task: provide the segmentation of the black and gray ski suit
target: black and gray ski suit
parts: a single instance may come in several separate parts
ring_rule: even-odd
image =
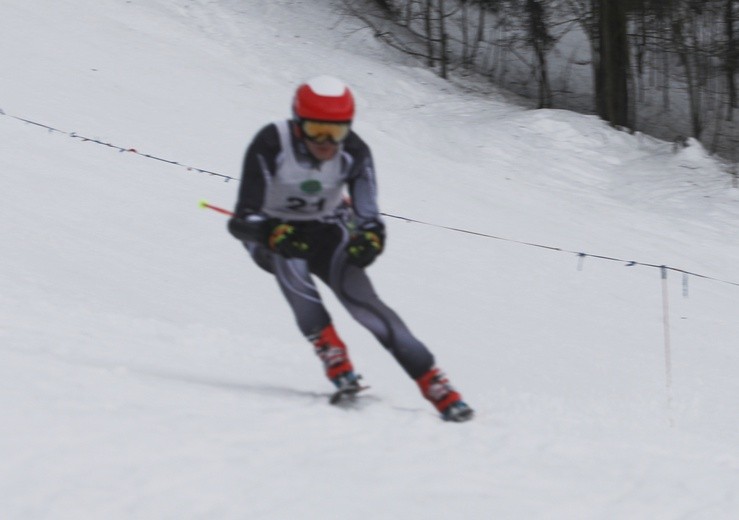
[[[309,339],[332,322],[311,275],[315,275],[328,285],[350,314],[371,332],[397,360],[411,378],[416,379],[433,367],[434,359],[427,347],[415,338],[398,315],[378,298],[364,269],[347,262],[346,248],[352,228],[373,223],[382,227],[382,221],[377,205],[375,172],[369,147],[353,131],[342,144],[336,156],[330,160],[321,162],[315,160],[302,141],[295,136],[292,121],[280,121],[267,126],[260,131],[248,147],[243,165],[242,178],[235,213],[237,217],[259,214],[289,222],[299,227],[309,238],[311,252],[307,258],[285,258],[273,252],[262,241],[246,241],[245,245],[258,265],[275,276],[281,290],[292,309],[301,332]]]

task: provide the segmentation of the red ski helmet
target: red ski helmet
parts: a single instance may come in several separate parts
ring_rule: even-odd
[[[293,114],[298,119],[303,119],[332,122],[351,122],[354,115],[354,101],[351,91],[343,81],[331,76],[318,76],[307,81],[299,86],[296,91],[293,102]]]

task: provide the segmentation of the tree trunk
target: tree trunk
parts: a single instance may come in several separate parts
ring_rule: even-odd
[[[600,116],[615,126],[630,127],[628,85],[629,63],[629,57],[627,35],[626,12],[622,2],[609,0],[599,0],[600,55],[599,60],[600,75],[602,90],[601,94],[602,98],[598,107]]]
[[[673,28],[675,43],[680,61],[684,69],[691,118],[692,136],[700,141],[703,130],[703,121],[701,109],[701,91],[698,81],[698,74],[695,56],[697,52],[695,48],[695,40],[693,37],[694,31],[692,15],[688,12],[678,14],[679,18],[673,21]],[[690,35],[686,35],[686,29],[690,30]],[[690,22],[690,27],[686,28],[687,22]]]
[[[433,15],[432,17],[433,4],[432,0],[425,0],[424,12],[424,22],[426,34],[427,52],[427,63],[429,68],[433,68],[435,64],[433,36]]]
[[[548,77],[547,64],[547,54],[551,39],[546,24],[543,6],[539,0],[527,0],[525,5],[528,16],[529,34],[530,41],[532,45],[536,59],[535,70],[538,82],[539,100],[538,108],[550,108],[552,104],[552,95]]]
[[[444,0],[438,0],[439,31],[440,43],[440,77],[444,79],[448,79],[448,67],[449,63],[448,44],[448,35],[446,29],[446,25],[445,4]]]
[[[734,6],[735,0],[726,0],[725,13],[725,22],[727,43],[727,47],[725,59],[725,64],[729,102],[729,106],[727,112],[729,121],[733,120],[733,109],[739,108],[736,80],[737,69],[739,60],[739,45],[737,45],[736,36],[734,32],[734,21],[736,14],[734,11]]]

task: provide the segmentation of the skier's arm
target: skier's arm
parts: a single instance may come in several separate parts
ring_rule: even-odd
[[[352,155],[354,160],[352,169],[349,173],[348,186],[354,214],[360,227],[371,224],[384,227],[377,203],[377,189],[374,165],[370,149],[357,135],[352,133],[346,142],[345,150]]]
[[[354,134],[349,138],[345,148],[354,158],[353,168],[350,172],[348,184],[354,213],[357,223],[357,230],[351,235],[347,250],[349,262],[363,268],[369,266],[384,249],[385,237],[385,227],[380,215],[377,202],[377,192],[374,165],[369,147]]]
[[[279,137],[275,125],[271,124],[263,128],[256,136],[247,149],[242,169],[242,177],[234,213],[234,217],[229,220],[228,227],[229,232],[236,238],[243,241],[264,242],[267,217],[260,213],[263,206],[267,181],[274,171],[275,167],[275,159],[280,150]]]
[[[247,149],[242,168],[242,176],[237,200],[234,212],[236,216],[241,217],[251,214],[260,212],[264,202],[267,179],[275,173],[275,159],[280,150],[279,138],[275,124],[270,124],[262,129],[255,137]]]

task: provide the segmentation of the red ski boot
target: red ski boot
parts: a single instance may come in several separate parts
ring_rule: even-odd
[[[327,376],[339,390],[349,387],[358,386],[358,376],[355,375],[352,364],[349,358],[346,346],[335,331],[334,326],[330,324],[318,334],[308,338],[314,346],[316,353],[323,363],[325,371]]]
[[[462,422],[473,418],[474,412],[462,399],[460,394],[452,387],[447,378],[438,368],[433,368],[416,380],[424,397],[432,403],[441,414],[444,420],[454,422]]]

